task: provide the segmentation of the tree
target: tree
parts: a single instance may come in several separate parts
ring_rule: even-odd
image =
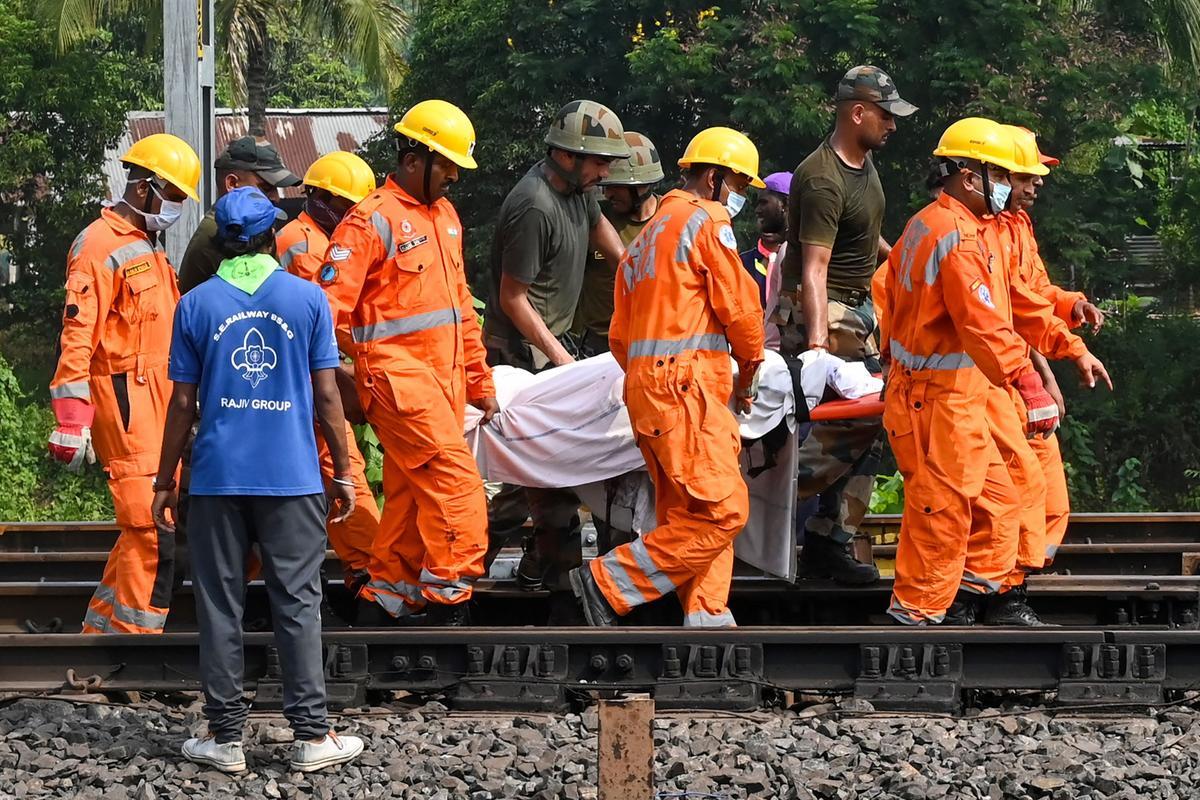
[[[372,77],[385,92],[391,91],[404,71],[403,53],[409,28],[408,3],[400,0],[218,0],[215,4],[219,56],[229,71],[234,101],[247,104],[250,133],[264,136],[269,87],[268,77],[272,47],[271,25],[298,22],[313,38],[333,42],[334,50],[362,67],[364,73]],[[158,27],[158,36],[147,36],[147,46],[154,49],[161,39],[162,0],[35,0],[40,16],[56,27],[58,48],[65,52],[85,41],[103,27],[110,26],[130,14],[140,15]]]
[[[57,310],[61,305],[66,248],[77,233],[94,217],[108,190],[101,169],[105,148],[113,144],[124,129],[126,110],[144,105],[147,88],[143,76],[154,73],[153,66],[134,56],[112,52],[107,34],[94,37],[65,55],[56,54],[53,28],[34,18],[24,0],[0,0],[0,127],[0,238],[23,274],[19,283],[4,288],[0,304],[0,327],[7,334],[14,323],[33,324],[39,339],[49,340],[45,353],[50,353],[57,328]]]

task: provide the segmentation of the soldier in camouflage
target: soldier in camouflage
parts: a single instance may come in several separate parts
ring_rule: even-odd
[[[651,140],[642,134],[627,131],[624,137],[632,152],[629,159],[612,163],[608,177],[601,182],[605,199],[603,213],[615,228],[624,245],[628,246],[657,211],[659,198],[654,189],[665,177],[659,153]],[[616,264],[608,262],[599,251],[593,250],[588,257],[583,284],[570,333],[577,357],[586,358],[608,351],[608,331],[614,308],[614,285]]]
[[[788,245],[783,265],[782,331],[781,352],[787,358],[809,349],[822,349],[847,360],[865,362],[871,371],[879,371],[875,316],[869,286],[877,265],[887,258],[890,247],[880,234],[884,210],[884,194],[870,154],[883,147],[895,127],[895,118],[908,116],[918,109],[901,98],[891,78],[877,67],[866,65],[849,70],[839,83],[835,97],[837,114],[834,132],[794,170],[789,199]],[[883,445],[880,418],[815,424],[801,446],[799,484],[800,498],[818,496],[818,507],[805,522],[805,543],[800,562],[802,574],[852,584],[870,583],[879,577],[875,565],[856,562],[847,548],[867,512]]]
[[[492,294],[485,313],[484,338],[490,365],[504,364],[532,371],[572,363],[574,357],[563,344],[574,316],[584,278],[585,265],[589,252],[598,252],[614,267],[625,252],[621,237],[602,213],[595,188],[608,177],[615,162],[629,159],[631,154],[620,119],[609,108],[592,100],[575,100],[562,107],[553,117],[545,139],[546,157],[534,165],[507,195],[499,211],[491,255]],[[582,561],[578,498],[568,490],[506,486],[492,501],[489,516],[491,555],[522,527],[528,511],[534,522],[533,534],[523,539],[524,554],[516,578],[522,588],[533,590],[547,585],[567,592],[564,607],[575,609],[566,584],[566,573]]]

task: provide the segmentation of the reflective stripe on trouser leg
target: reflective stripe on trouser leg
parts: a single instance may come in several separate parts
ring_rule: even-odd
[[[907,381],[899,375],[888,389],[883,423],[905,483],[906,494],[897,553],[892,603],[888,613],[900,621],[911,624],[940,621],[953,602],[961,583],[972,520],[972,503],[982,490],[992,458],[1007,479],[982,411],[983,393],[959,389],[958,384],[940,385],[925,381]]]
[[[968,591],[981,594],[991,594],[1004,590],[1016,569],[1021,523],[1022,500],[1020,490],[1012,480],[1012,471],[998,449],[994,449],[989,458],[984,485],[971,507],[970,535],[964,565],[962,588]]]
[[[464,602],[470,598],[472,590],[472,582],[465,580],[446,581],[436,576],[427,569],[422,569],[420,577],[422,594],[430,593],[436,596],[440,602],[447,604],[455,604]]]
[[[352,479],[355,484],[355,508],[349,518],[338,524],[329,519],[326,526],[329,542],[347,572],[369,569],[372,548],[379,529],[381,517],[379,508],[365,476],[365,461],[356,443],[352,426],[346,422],[346,435]],[[334,476],[332,457],[320,426],[316,426],[318,454],[323,479],[328,487]]]
[[[463,602],[471,596],[471,583],[482,576],[487,543],[487,509],[482,482],[473,456],[461,434],[463,419],[432,371],[388,376],[375,381],[366,413],[384,448],[385,513],[371,565],[372,580],[419,585],[425,601],[438,603]],[[436,586],[421,579],[424,571],[443,583]]]
[[[731,495],[719,501],[703,501],[689,495],[685,486],[666,476],[651,449],[643,445],[649,471],[656,488],[656,511],[660,525],[633,542],[618,547],[591,563],[593,577],[615,611],[622,616],[635,607],[653,600],[709,571],[714,561],[722,556],[744,524],[749,508],[748,491],[740,474],[730,477]],[[719,613],[728,595],[728,579],[712,583],[707,589],[713,610]],[[680,425],[676,430],[684,429],[682,435],[688,435],[686,426]]]
[[[736,627],[736,622],[727,604],[732,575],[734,556],[732,542],[713,561],[705,573],[681,585],[677,591],[684,614],[684,627]]]
[[[1019,497],[1019,532],[1015,565],[1009,575],[1004,578],[1002,591],[1023,583],[1027,573],[1041,568],[1045,559],[1046,531],[1046,480],[1038,458],[1025,434],[1024,406],[1017,392],[993,387],[989,390],[987,407],[990,429]]]
[[[1035,438],[1029,442],[1041,465],[1046,485],[1046,514],[1045,561],[1043,566],[1048,566],[1065,538],[1069,524],[1070,504],[1067,482],[1057,435],[1053,433],[1048,439]]]
[[[399,618],[418,613],[425,605],[420,593],[420,588],[414,585],[399,583],[390,583],[378,580],[372,580],[361,588],[359,596],[364,599],[372,601],[379,605],[391,616]]]
[[[402,471],[394,459],[389,459],[389,451],[385,451],[383,474],[385,504],[389,513],[383,517],[373,545],[369,569],[370,581],[360,589],[359,597],[377,603],[391,616],[398,618],[420,613],[425,604],[418,584],[419,566],[426,553],[416,526],[416,507]]]
[[[153,498],[151,476],[132,476],[109,480],[109,486],[121,532],[108,558],[102,578],[89,604],[83,627],[84,633],[161,633],[166,623],[174,581],[175,535],[154,528],[149,505]]]

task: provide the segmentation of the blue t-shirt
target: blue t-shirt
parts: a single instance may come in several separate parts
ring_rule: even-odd
[[[197,495],[249,495],[296,496],[323,492],[314,433],[314,412],[311,371],[337,367],[338,355],[329,303],[319,286],[278,269],[251,296],[216,276],[183,296],[176,310],[168,376],[174,381],[199,384],[200,424],[193,450],[189,493]]]

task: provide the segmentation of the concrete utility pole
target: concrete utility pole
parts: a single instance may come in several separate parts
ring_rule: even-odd
[[[167,252],[177,269],[187,245],[203,214],[215,201],[215,178],[213,170],[215,155],[214,111],[215,53],[213,42],[213,0],[163,0],[163,10],[165,131],[181,137],[191,145],[202,161],[202,177],[199,192],[202,204],[186,203],[182,218],[167,233]]]

